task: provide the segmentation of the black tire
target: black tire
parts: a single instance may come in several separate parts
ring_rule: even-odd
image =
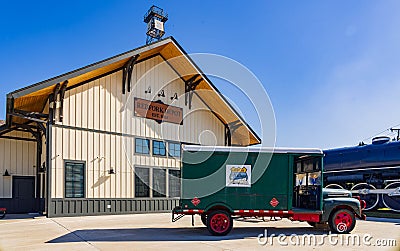
[[[355,216],[355,214],[351,211],[347,209],[339,209],[331,213],[329,220],[329,227],[332,232],[336,233],[345,234],[349,233],[354,229],[356,221]]]
[[[204,213],[200,215],[202,223],[206,226],[207,226],[207,215]]]
[[[217,211],[212,211],[207,217],[207,228],[209,232],[213,235],[218,236],[222,236],[226,235],[232,230],[233,224],[233,220],[231,216],[228,212],[220,210],[215,210]]]
[[[5,217],[6,213],[6,211],[0,211],[0,219],[3,219]]]

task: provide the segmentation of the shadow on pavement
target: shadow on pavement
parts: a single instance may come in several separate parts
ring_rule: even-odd
[[[239,227],[235,228],[226,236],[212,236],[205,227],[195,227],[191,228],[147,228],[125,229],[95,229],[77,230],[49,241],[46,243],[55,243],[78,242],[87,241],[92,242],[96,242],[141,241],[214,241],[229,240],[251,238],[255,238],[260,234],[264,234],[266,228],[268,231],[268,236],[275,233],[275,236],[282,234],[288,235],[295,234],[299,235],[306,234],[322,235],[327,233],[327,231],[317,230],[310,227],[289,228],[259,227]]]
[[[367,221],[381,222],[396,223],[400,223],[400,219],[390,218],[385,218],[371,217],[367,217]]]
[[[19,219],[32,219],[42,216],[38,213],[34,213],[32,214],[6,214],[4,218],[2,219],[0,219],[0,222],[3,221]]]

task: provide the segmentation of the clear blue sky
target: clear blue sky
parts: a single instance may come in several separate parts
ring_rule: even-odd
[[[0,118],[4,118],[6,93],[137,47],[145,44],[145,26],[142,16],[153,3],[169,12],[169,20],[166,24],[167,35],[173,35],[188,53],[215,53],[235,59],[253,71],[265,86],[274,106],[277,123],[277,145],[282,146],[319,147],[324,148],[356,144],[361,140],[399,123],[400,65],[400,1],[391,0],[373,1],[351,1],[345,0],[327,1],[232,1],[186,1],[2,1],[0,12]],[[245,114],[250,123],[255,124],[253,114]],[[221,86],[222,92],[232,96],[229,89]]]

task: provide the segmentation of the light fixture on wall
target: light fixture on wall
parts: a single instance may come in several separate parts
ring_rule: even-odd
[[[158,97],[165,97],[165,95],[164,90],[162,90],[158,93]]]
[[[149,88],[145,91],[146,95],[147,93],[151,93],[151,87],[147,87]]]
[[[7,177],[11,176],[6,168],[4,175],[3,173],[3,176]]]
[[[38,173],[45,173],[46,171],[46,165],[44,161],[40,167],[39,166]]]
[[[175,94],[169,99],[173,100],[176,99],[174,100],[178,100],[178,94],[177,93],[173,93]]]
[[[109,171],[108,169],[108,174],[111,174],[109,175],[114,174],[115,174],[115,172],[113,168],[112,167]]]

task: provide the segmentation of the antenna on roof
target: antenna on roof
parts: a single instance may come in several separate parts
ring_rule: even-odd
[[[390,128],[390,131],[393,132],[397,132],[397,135],[396,140],[399,141],[400,139],[400,128]]]
[[[147,34],[146,44],[149,44],[156,40],[160,40],[165,33],[164,28],[164,23],[168,20],[168,16],[166,12],[162,9],[154,5],[153,5],[147,12],[144,17],[144,22],[147,23],[147,30],[146,34]]]

